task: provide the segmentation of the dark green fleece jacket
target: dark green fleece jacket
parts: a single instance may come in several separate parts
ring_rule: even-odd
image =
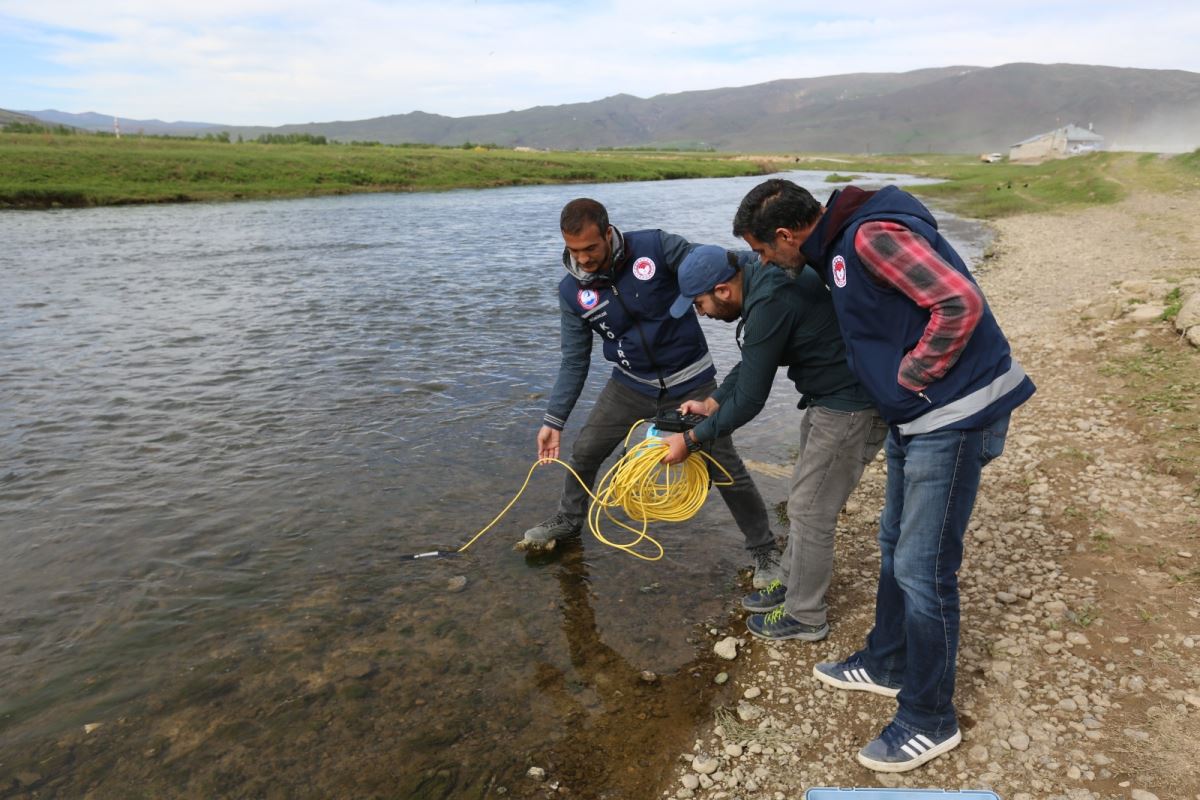
[[[718,412],[695,428],[694,435],[698,442],[710,441],[741,427],[761,411],[770,393],[776,370],[783,365],[801,397],[797,407],[820,406],[839,411],[855,411],[872,407],[872,401],[847,366],[843,342],[828,289],[813,270],[803,270],[794,281],[780,268],[764,264],[751,252],[737,253],[743,277],[743,307],[738,326],[742,360],[727,375],[713,396],[720,404]]]

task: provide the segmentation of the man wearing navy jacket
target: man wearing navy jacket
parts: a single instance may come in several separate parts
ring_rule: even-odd
[[[913,196],[893,186],[872,193],[851,186],[834,193],[824,206],[795,183],[775,178],[757,186],[740,202],[733,229],[762,259],[792,270],[812,266],[829,286],[851,369],[871,395],[890,429],[886,443],[887,485],[879,535],[881,558],[874,623],[863,648],[842,661],[816,664],[813,675],[827,685],[898,698],[894,720],[857,754],[860,763],[878,772],[908,771],[954,748],[962,740],[953,703],[960,618],[957,574],[962,558],[964,535],[977,494],[982,467],[1002,452],[1011,412],[1034,394],[1034,385],[1011,354],[1008,343],[965,263],[938,231],[934,216]]]
[[[655,229],[623,233],[609,223],[607,210],[596,200],[581,197],[564,206],[559,220],[565,247],[562,260],[567,273],[559,283],[561,364],[537,438],[538,458],[559,458],[562,429],[585,384],[594,338],[601,339],[604,357],[613,364],[612,373],[574,443],[570,464],[591,489],[602,462],[616,449],[637,419],[654,418],[659,410],[674,409],[684,401],[709,396],[715,389],[715,369],[695,313],[676,319],[668,311],[679,294],[676,272],[683,259],[695,246],[681,237]],[[729,472],[734,484],[718,486],[755,562],[754,588],[763,588],[781,577],[780,554],[772,533],[764,501],[728,436],[715,440],[710,454]],[[526,532],[520,546],[540,549],[579,534],[587,512],[588,494],[574,477],[567,474],[557,514]]]

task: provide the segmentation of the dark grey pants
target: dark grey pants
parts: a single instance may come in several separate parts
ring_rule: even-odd
[[[658,410],[655,398],[640,393],[610,378],[603,389],[575,441],[569,463],[589,488],[594,489],[597,474],[603,462],[624,440],[631,426],[640,419],[653,419]],[[735,482],[718,488],[737,525],[744,535],[747,550],[774,543],[764,501],[729,437],[720,438],[713,443],[711,454],[728,472]],[[576,479],[568,474],[558,510],[577,525],[585,521],[590,498]],[[716,382],[710,382],[681,398],[665,401],[665,408],[675,408],[685,400],[707,398],[716,390]],[[710,465],[710,472],[716,480],[725,481],[725,476]]]
[[[813,405],[805,410],[801,421],[800,446],[787,506],[790,528],[782,562],[786,589],[784,608],[789,615],[806,624],[819,625],[826,623],[827,606],[824,598],[831,582],[838,515],[861,478],[865,468],[880,450],[889,428],[874,409],[853,412],[837,411]]]

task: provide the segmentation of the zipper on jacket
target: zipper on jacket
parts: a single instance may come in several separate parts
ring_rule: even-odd
[[[932,404],[931,400],[922,390],[916,393],[920,398],[924,399],[927,403]]]
[[[615,283],[610,288],[628,318],[632,321],[647,357],[658,378],[660,390],[656,403],[659,412],[663,407],[663,401],[669,392],[661,369],[653,357],[653,353],[645,336],[639,320],[628,308],[620,298],[620,293]]]

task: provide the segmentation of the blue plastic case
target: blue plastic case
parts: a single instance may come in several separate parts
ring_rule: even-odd
[[[805,791],[805,800],[1002,800],[997,794],[988,790],[971,790],[953,791],[933,789],[846,788],[813,788]]]

